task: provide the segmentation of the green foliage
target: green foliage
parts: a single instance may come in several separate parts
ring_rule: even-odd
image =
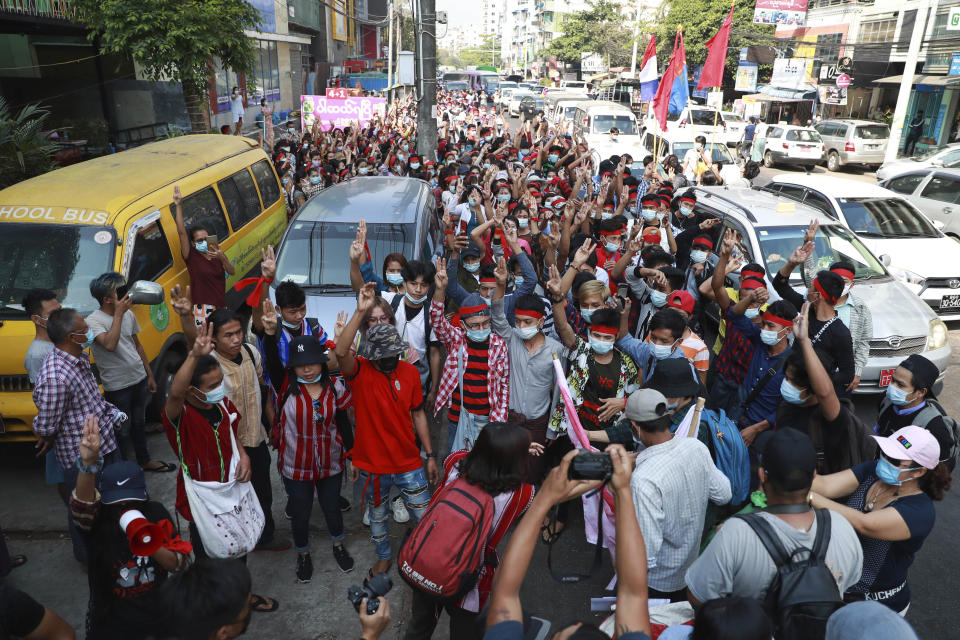
[[[167,79],[182,82],[185,93],[205,95],[211,60],[218,58],[227,67],[239,73],[248,73],[253,69],[254,55],[253,42],[242,31],[257,29],[261,19],[260,13],[245,0],[84,0],[72,0],[78,17],[90,30],[90,39],[99,39],[100,52],[127,54],[140,64],[149,78],[156,81]]]
[[[658,59],[661,72],[672,54],[675,34],[678,27],[682,26],[688,67],[691,73],[695,67],[704,63],[707,55],[706,42],[717,32],[730,10],[730,0],[671,0],[653,25],[640,36],[641,46],[646,43],[648,33],[652,30],[657,39]],[[755,6],[755,1],[736,4],[727,52],[725,80],[731,81],[736,71],[739,49],[748,46],[775,46],[775,26],[752,23]]]
[[[17,113],[13,113],[4,99],[0,96],[0,189],[51,170],[54,166],[52,160],[57,147],[41,134],[49,113],[47,109],[37,104],[31,104],[24,107]]]
[[[479,46],[461,49],[458,56],[463,69],[468,66],[493,65],[499,68],[501,66],[500,57],[500,42],[497,36],[492,34],[483,36]]]
[[[623,66],[629,64],[633,41],[632,27],[622,13],[620,5],[608,0],[598,0],[586,10],[572,13],[563,18],[562,28],[564,35],[553,40],[550,45],[539,53],[539,57],[554,56],[567,63],[576,64],[581,61],[581,52],[592,52],[600,54],[610,66]]]

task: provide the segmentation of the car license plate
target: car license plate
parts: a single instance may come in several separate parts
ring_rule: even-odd
[[[881,369],[879,378],[878,385],[881,388],[887,387],[892,381],[892,377],[896,368],[890,368],[888,369]]]
[[[960,309],[960,295],[955,294],[951,295],[944,295],[941,299],[939,307],[940,310],[949,310]]]

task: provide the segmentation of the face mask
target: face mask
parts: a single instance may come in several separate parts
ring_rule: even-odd
[[[468,201],[471,208],[475,208],[479,206],[479,203],[475,200],[472,199]]]
[[[662,360],[670,356],[673,351],[673,343],[669,345],[652,344],[653,352],[654,355],[657,360]]]
[[[679,402],[669,402],[669,400],[666,404],[666,407],[668,411],[674,411],[678,408],[679,404]]]
[[[560,157],[556,154],[549,154],[547,158],[549,163],[553,164],[557,163]]]
[[[207,252],[208,248],[208,244],[206,240],[195,243],[195,247],[198,252],[203,253]]]
[[[377,360],[378,368],[382,371],[386,373],[390,373],[396,370],[398,366],[399,362],[399,355],[395,356],[384,358]]]
[[[580,310],[580,314],[583,320],[588,323],[591,321],[592,314],[597,310],[595,309],[585,309],[581,307]]]
[[[203,392],[205,402],[209,404],[216,404],[222,401],[225,396],[225,387],[223,381],[222,383],[212,390],[207,392]]]
[[[387,282],[392,285],[399,285],[403,283],[403,278],[401,274],[397,273],[387,273],[386,278]]]
[[[289,128],[288,131],[288,133],[292,135],[295,134],[295,128]]]
[[[614,215],[612,212],[602,212],[601,215],[601,219],[604,220],[612,219]]]
[[[492,302],[492,298],[491,297],[487,297],[481,296],[481,298],[485,303],[487,306],[491,306]]]
[[[413,162],[415,163],[410,163],[410,168],[414,170],[416,170],[420,168],[420,163],[419,163]]]
[[[469,340],[475,342],[483,342],[487,340],[491,332],[490,328],[485,329],[481,329],[477,330],[470,329],[466,330],[466,335]]]
[[[428,295],[425,295],[419,298],[413,298],[408,292],[404,294],[408,301],[414,304],[420,304],[426,301]]]
[[[367,175],[369,171],[370,170],[366,167],[362,167],[358,169],[358,173],[361,175]]]
[[[91,346],[95,338],[94,334],[94,330],[92,328],[88,328],[87,332],[84,335],[85,339],[83,343],[80,343],[81,348],[85,349]],[[80,334],[71,334],[74,335],[82,335]]]
[[[316,185],[320,183],[322,179],[318,176],[312,176],[311,178],[310,176],[310,181],[311,185]]]
[[[614,243],[609,242],[605,243],[605,248],[608,253],[614,253],[619,249],[620,245],[615,243]]]
[[[759,314],[759,308],[747,308],[744,312],[744,316],[748,319],[752,319],[756,318]]]
[[[289,185],[291,181],[289,178],[284,178],[282,181],[284,185]]]
[[[667,298],[667,294],[663,292],[656,290],[650,290],[650,298],[651,302],[654,306],[659,308],[665,306]]]
[[[703,145],[698,143],[696,146],[697,151],[702,151],[703,147]]]
[[[805,401],[802,397],[802,390],[796,387],[785,378],[782,382],[780,390],[783,400],[791,404],[797,405],[801,404]]]
[[[493,138],[492,134],[487,136],[485,136],[484,140],[487,142],[492,142]]]
[[[521,160],[525,158],[528,154],[529,152],[525,150],[522,150],[518,151],[518,156]]]
[[[590,337],[589,342],[591,348],[595,353],[600,354],[605,354],[611,351],[614,347],[614,343],[612,342],[603,341]]]
[[[899,478],[900,473],[908,469],[901,469],[882,457],[877,461],[876,470],[876,474],[881,481],[892,486],[899,486],[903,483]]]
[[[902,406],[908,404],[908,397],[910,394],[902,389],[890,383],[886,390],[886,397],[894,406]]]
[[[398,154],[397,157],[398,161],[403,162],[406,160],[406,156],[402,154]]]
[[[520,218],[522,219],[518,219],[520,229],[525,229],[529,227],[529,220],[524,218]]]
[[[510,195],[508,194],[499,194],[496,199],[500,202],[506,202],[510,200]]]
[[[452,193],[455,193],[456,191],[456,186],[457,185],[453,184],[449,187],[449,191]]]
[[[848,295],[852,287],[852,285],[850,284],[846,284],[848,285],[845,285],[842,291],[841,297]]]
[[[515,276],[514,281],[514,283],[515,287],[519,287],[524,283],[525,279],[523,276]]]
[[[656,210],[652,209],[643,209],[642,214],[643,220],[647,222],[652,222],[657,215]]]
[[[322,376],[322,373],[316,376],[311,380],[309,380],[299,376],[297,376],[297,382],[304,384],[312,384],[318,382]]]
[[[464,269],[471,273],[476,273],[479,269],[479,262],[469,263],[471,264],[465,263],[463,265]]]
[[[780,340],[779,332],[774,330],[769,330],[763,329],[760,333],[761,340],[765,345],[770,346],[776,345]]]
[[[693,209],[690,207],[680,207],[679,210],[680,215],[684,217],[688,217],[692,215],[693,215]]]
[[[690,258],[694,263],[701,264],[705,262],[707,257],[707,252],[702,250],[693,250],[690,254]]]
[[[658,212],[656,215],[656,216],[659,221],[663,221],[666,216],[666,214],[662,212]]]
[[[524,340],[528,340],[535,336],[539,332],[539,328],[536,326],[532,326],[530,327],[521,328],[515,327],[514,330],[517,336]]]
[[[289,329],[296,330],[302,328],[302,323],[292,323],[285,320],[281,319],[281,324],[285,327]]]

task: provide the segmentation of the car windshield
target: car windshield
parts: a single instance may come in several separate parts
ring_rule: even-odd
[[[726,145],[722,143],[716,143],[712,145],[712,161],[715,162],[733,163],[734,159]],[[679,159],[683,160],[687,152],[695,146],[693,142],[686,141],[684,142],[677,142],[673,144],[673,152]],[[707,150],[711,149],[709,142],[706,146]]]
[[[455,81],[447,81],[445,87],[447,91],[466,91],[468,87],[467,82]]]
[[[897,198],[840,198],[839,202],[848,226],[857,235],[872,237],[939,237],[939,233],[926,218],[918,214],[904,201]]]
[[[63,306],[76,309],[85,316],[99,307],[89,291],[89,284],[96,277],[111,269],[116,239],[113,229],[96,226],[34,224],[30,223],[8,223],[3,226],[4,233],[0,237],[0,296],[0,318],[20,317],[27,318],[21,302],[26,293],[35,287],[53,290]]]
[[[724,113],[722,116],[723,120],[730,122],[744,122],[744,118],[739,115],[735,114],[731,114]]]
[[[960,149],[960,145],[951,146],[929,147],[924,151],[915,154],[911,159],[918,160],[926,160],[942,154],[946,155],[949,151],[953,150]]]
[[[336,291],[351,289],[349,247],[356,234],[356,223],[344,222],[294,222],[283,242],[277,264],[277,281],[290,280],[306,288]],[[379,271],[383,260],[389,253],[399,253],[406,256],[414,256],[414,226],[402,224],[367,224],[367,244],[375,271]]]
[[[786,135],[786,140],[813,143],[818,143],[822,141],[820,135],[815,130],[801,129],[796,130],[789,130]]]
[[[867,140],[884,140],[889,138],[890,134],[889,128],[885,125],[880,124],[876,125],[860,125],[855,128],[855,137]]]
[[[495,76],[481,76],[481,82],[484,90],[488,93],[494,92],[498,89],[499,85],[499,79]]]
[[[610,129],[616,127],[622,135],[626,135],[633,134],[635,130],[635,121],[632,116],[624,115],[602,114],[593,116],[593,127],[592,132],[603,134],[608,133]]]
[[[815,239],[813,276],[818,270],[826,270],[835,262],[843,260],[855,265],[857,279],[885,276],[886,272],[880,263],[849,230],[839,225],[822,225]],[[787,261],[794,250],[803,244],[805,226],[777,227],[758,228],[757,233],[763,258],[766,264],[767,273],[776,273]],[[795,269],[791,276],[791,284],[802,284],[800,269]]]

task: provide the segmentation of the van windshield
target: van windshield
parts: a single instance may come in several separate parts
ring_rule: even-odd
[[[0,237],[0,308],[0,318],[27,318],[21,302],[26,293],[33,288],[43,288],[53,290],[64,307],[72,307],[85,316],[99,307],[89,292],[89,284],[96,277],[111,269],[116,237],[112,229],[98,226],[31,224],[33,223],[4,223],[4,232]]]
[[[277,281],[290,280],[304,288],[338,292],[351,289],[349,248],[356,235],[357,223],[339,222],[295,222],[284,240],[277,267]],[[405,256],[414,256],[415,225],[410,224],[367,224],[367,244],[372,257],[373,270],[382,276],[382,261],[388,254],[399,253]]]
[[[632,116],[622,115],[602,114],[593,116],[593,133],[605,134],[609,132],[611,128],[616,127],[622,135],[630,135],[635,133],[635,121]]]

